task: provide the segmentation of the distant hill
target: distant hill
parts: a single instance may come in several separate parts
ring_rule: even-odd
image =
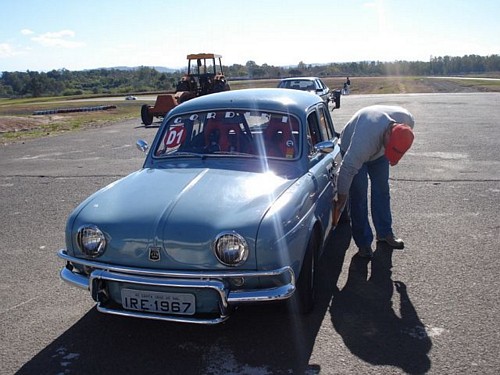
[[[117,66],[115,67],[99,68],[97,69],[113,70],[132,71],[137,70],[144,66],[129,67],[125,66]],[[161,73],[174,73],[181,69],[176,69],[159,66],[147,66],[148,68],[152,68]],[[94,70],[92,69],[86,69],[89,70]]]

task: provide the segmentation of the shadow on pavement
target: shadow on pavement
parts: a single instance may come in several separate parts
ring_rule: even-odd
[[[99,313],[94,308],[24,365],[17,374],[48,374],[67,373],[90,374],[226,374],[270,373],[275,374],[312,374],[320,372],[319,365],[308,364],[316,337],[334,293],[351,235],[349,225],[338,226],[327,244],[327,249],[320,262],[318,273],[320,279],[317,292],[317,302],[314,311],[306,316],[287,313],[283,303],[241,306],[227,322],[214,326],[190,325],[111,316]]]
[[[432,365],[427,355],[432,346],[432,342],[425,332],[425,328],[410,300],[405,284],[400,281],[392,281],[391,277],[392,259],[393,250],[386,245],[379,244],[371,261],[371,273],[368,278],[370,260],[354,255],[350,264],[347,283],[344,288],[333,297],[332,305],[330,311],[333,324],[336,330],[342,337],[345,344],[351,352],[363,360],[374,365],[389,365],[398,367],[410,374],[421,374],[427,372]],[[392,301],[394,288],[399,295],[400,303],[398,314],[393,310]]]

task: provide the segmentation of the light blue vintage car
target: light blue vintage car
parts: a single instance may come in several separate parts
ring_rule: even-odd
[[[289,299],[290,309],[302,312],[310,312],[314,301],[315,270],[328,236],[332,231],[332,201],[336,192],[335,182],[341,158],[337,135],[328,108],[319,96],[301,91],[281,89],[248,89],[213,94],[188,101],[174,108],[167,114],[150,148],[145,141],[138,141],[137,146],[148,153],[143,168],[96,192],[79,205],[69,217],[66,229],[66,248],[57,253],[66,263],[60,274],[64,281],[90,291],[99,311],[118,315],[190,323],[215,324],[226,320],[237,305]]]

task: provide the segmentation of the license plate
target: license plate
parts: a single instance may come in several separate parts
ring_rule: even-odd
[[[188,315],[193,315],[195,312],[195,296],[191,294],[179,293],[173,293],[149,291],[126,289],[122,289],[121,293],[122,305],[125,309],[145,312],[169,314]]]

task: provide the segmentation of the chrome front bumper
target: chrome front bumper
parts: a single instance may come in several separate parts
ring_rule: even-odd
[[[91,294],[97,300],[97,308],[100,312],[124,316],[168,321],[207,324],[216,324],[224,321],[229,317],[230,305],[239,303],[258,302],[287,299],[295,292],[295,275],[291,267],[287,266],[275,270],[261,271],[190,272],[186,271],[169,271],[119,266],[69,256],[65,249],[58,251],[58,256],[67,262],[66,266],[61,270],[60,275],[63,280],[74,286],[89,290]],[[108,281],[139,285],[146,285],[184,289],[194,288],[210,289],[216,292],[220,299],[219,307],[220,311],[218,317],[208,319],[176,315],[167,315],[111,308],[105,307],[99,297],[99,290],[92,290],[100,281]],[[288,282],[282,285],[270,288],[245,290],[228,290],[227,284],[221,280],[231,278],[245,278],[243,279],[287,276]],[[73,265],[79,265],[91,268],[92,271],[89,276],[73,271]]]

